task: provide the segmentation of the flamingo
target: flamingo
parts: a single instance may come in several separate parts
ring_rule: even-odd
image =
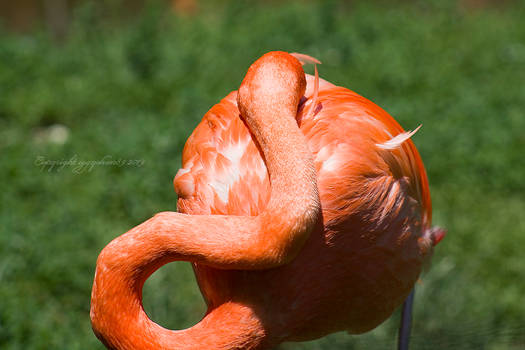
[[[110,349],[269,349],[284,341],[306,341],[344,330],[354,334],[369,331],[387,319],[409,294],[433,248],[443,237],[444,231],[431,227],[431,201],[424,165],[408,133],[380,107],[346,88],[336,86],[318,77],[317,66],[313,77],[304,73],[302,63],[321,63],[309,56],[270,51],[252,64],[238,90],[230,93],[207,113],[188,139],[183,151],[182,166],[175,177],[174,186],[178,196],[178,212],[162,212],[110,242],[98,256],[92,292],[90,316],[94,333]],[[208,307],[206,316],[194,326],[183,330],[167,330],[149,319],[142,306],[142,287],[147,278],[162,265],[173,261],[188,261],[192,263],[199,286]]]

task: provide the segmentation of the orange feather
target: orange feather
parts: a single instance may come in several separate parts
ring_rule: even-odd
[[[183,151],[182,166],[174,180],[174,187],[179,196],[178,213],[162,213],[110,243],[99,256],[93,290],[91,316],[95,333],[111,349],[269,349],[283,341],[305,341],[343,330],[358,334],[372,329],[385,320],[405,299],[418,279],[424,262],[442,236],[431,228],[431,202],[424,165],[410,137],[393,118],[377,105],[349,90],[305,74],[297,61],[286,53],[268,53],[251,67],[240,89],[231,93],[209,111],[188,139]],[[165,263],[175,260],[191,261],[200,287],[208,306],[208,312],[202,321],[187,330],[169,331],[147,319],[140,302],[143,283],[149,275]],[[275,116],[290,111],[291,119]]]

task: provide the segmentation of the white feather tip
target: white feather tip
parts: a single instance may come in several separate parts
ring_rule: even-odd
[[[377,144],[375,145],[379,148],[386,150],[393,150],[398,148],[407,140],[411,137],[420,129],[422,125],[419,125],[417,128],[412,131],[409,131],[401,133],[387,141],[383,143]]]

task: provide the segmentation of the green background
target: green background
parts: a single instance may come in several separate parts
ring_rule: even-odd
[[[97,253],[112,239],[158,212],[177,208],[171,180],[180,166],[181,147],[204,113],[237,85],[251,62],[270,49],[303,52],[321,59],[320,76],[358,92],[383,107],[407,129],[424,126],[413,138],[427,167],[434,207],[434,223],[448,229],[446,239],[437,247],[431,267],[417,286],[412,343],[414,349],[525,349],[525,7],[521,1],[478,7],[450,1],[342,2],[333,1],[269,2],[224,1],[214,4],[204,1],[195,15],[174,15],[159,3],[147,6],[137,17],[120,19],[118,8],[87,2],[76,8],[67,40],[57,44],[44,29],[23,36],[0,29],[0,349],[102,349],[90,328],[89,311],[90,292]],[[205,308],[188,263],[174,263],[161,268],[144,286],[145,307],[153,319],[166,327],[183,329],[199,321]],[[394,349],[399,313],[369,334],[353,336],[341,332],[313,342],[284,344],[278,349]],[[142,166],[97,166],[86,168],[42,166],[39,160],[97,161],[106,158],[144,161]],[[56,124],[64,126],[68,136],[63,144],[50,132]]]

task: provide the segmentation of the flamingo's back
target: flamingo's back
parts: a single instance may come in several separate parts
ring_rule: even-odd
[[[408,294],[419,275],[423,261],[431,253],[432,243],[427,233],[431,222],[431,204],[426,174],[418,152],[410,139],[395,146],[379,147],[404,131],[395,120],[375,104],[351,91],[320,80],[318,100],[310,114],[313,97],[313,77],[308,76],[305,98],[296,118],[314,156],[322,207],[322,218],[298,257],[289,264],[275,269],[263,271],[239,271],[219,270],[200,265],[194,266],[201,289],[211,309],[229,300],[238,301],[254,306],[262,320],[268,319],[268,330],[280,341],[310,339],[341,329],[357,333],[371,329],[387,318]],[[248,129],[240,118],[236,102],[236,92],[232,92],[208,112],[188,140],[184,149],[182,168],[175,178],[174,185],[179,196],[178,211],[190,214],[256,215],[263,210],[270,197],[270,183],[263,157]]]

